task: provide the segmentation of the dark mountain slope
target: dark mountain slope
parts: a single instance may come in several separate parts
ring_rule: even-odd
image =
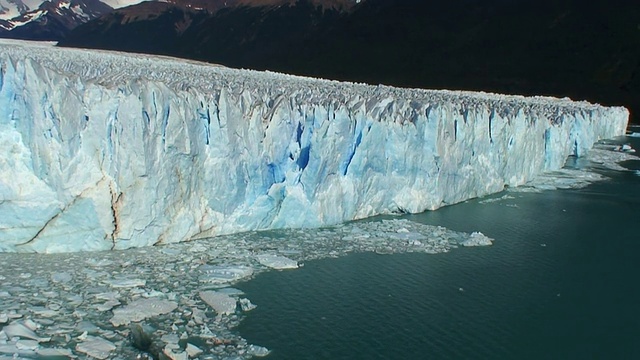
[[[8,20],[0,20],[0,37],[19,39],[40,40],[58,40],[63,38],[74,28],[80,24],[85,23],[91,19],[94,19],[113,10],[110,6],[98,0],[52,0],[42,2],[38,8]]]
[[[345,80],[429,88],[452,88],[526,94],[566,96],[609,104],[624,104],[640,115],[640,8],[634,1],[620,0],[518,0],[446,0],[368,0],[346,8],[324,6],[304,0],[284,5],[275,0],[264,6],[256,6],[256,0],[250,6],[241,3],[214,11],[200,11],[166,4],[152,16],[128,16],[133,10],[143,15],[152,12],[136,6],[118,11],[77,28],[62,44],[66,46],[90,47],[165,54],[220,63],[228,66],[270,70]]]

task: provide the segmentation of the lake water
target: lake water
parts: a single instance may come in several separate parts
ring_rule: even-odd
[[[640,176],[632,171],[622,172],[598,169],[611,179],[581,189],[546,191],[539,193],[511,193],[499,201],[476,200],[405,218],[420,223],[444,226],[455,231],[480,231],[495,239],[494,246],[457,250],[444,254],[393,254],[357,253],[334,259],[308,261],[303,268],[293,271],[273,271],[260,274],[253,280],[237,285],[258,306],[240,323],[239,332],[250,342],[272,349],[271,359],[640,359],[640,234]],[[640,148],[639,138],[626,138],[636,149]],[[626,162],[625,167],[639,170],[638,162]]]

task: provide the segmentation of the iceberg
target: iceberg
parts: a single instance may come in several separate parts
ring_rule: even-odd
[[[569,155],[583,156],[597,140],[625,134],[629,113],[626,109],[545,97],[528,97],[458,91],[409,89],[340,82],[221,67],[197,62],[134,54],[59,48],[47,44],[1,40],[0,51],[0,251],[48,253],[121,249],[179,242],[259,229],[319,227],[380,214],[423,212],[524,184],[543,172],[561,168]]]

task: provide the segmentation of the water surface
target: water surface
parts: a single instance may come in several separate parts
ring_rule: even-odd
[[[300,270],[264,273],[239,286],[258,307],[240,324],[239,331],[249,342],[261,344],[272,350],[271,359],[613,359],[640,359],[640,292],[637,277],[640,273],[638,223],[640,216],[640,177],[632,171],[622,172],[599,169],[600,173],[612,178],[581,189],[548,191],[537,193],[507,193],[507,198],[492,203],[482,199],[406,217],[412,221],[443,226],[458,231],[480,231],[496,240],[491,247],[456,250],[446,254],[393,254],[358,253],[339,258],[310,261]],[[638,169],[638,162],[627,162],[626,167]]]

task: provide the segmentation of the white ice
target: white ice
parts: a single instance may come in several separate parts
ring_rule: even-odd
[[[127,325],[131,322],[138,322],[147,318],[153,317],[171,312],[177,308],[178,304],[175,302],[162,299],[151,298],[147,299],[138,299],[122,307],[117,308],[113,310],[113,316],[110,321],[115,326]]]
[[[583,156],[597,140],[624,134],[629,114],[626,109],[545,97],[527,97],[455,91],[435,91],[354,84],[227,68],[161,57],[59,48],[42,44],[1,40],[0,45],[0,179],[0,252],[58,252],[119,249],[177,242],[258,229],[325,226],[379,214],[423,212],[524,184],[543,172],[561,168],[569,155]]]
[[[283,270],[284,269],[294,269],[300,267],[297,261],[288,258],[283,256],[271,254],[262,254],[256,256],[256,260],[263,265],[273,269]]]

